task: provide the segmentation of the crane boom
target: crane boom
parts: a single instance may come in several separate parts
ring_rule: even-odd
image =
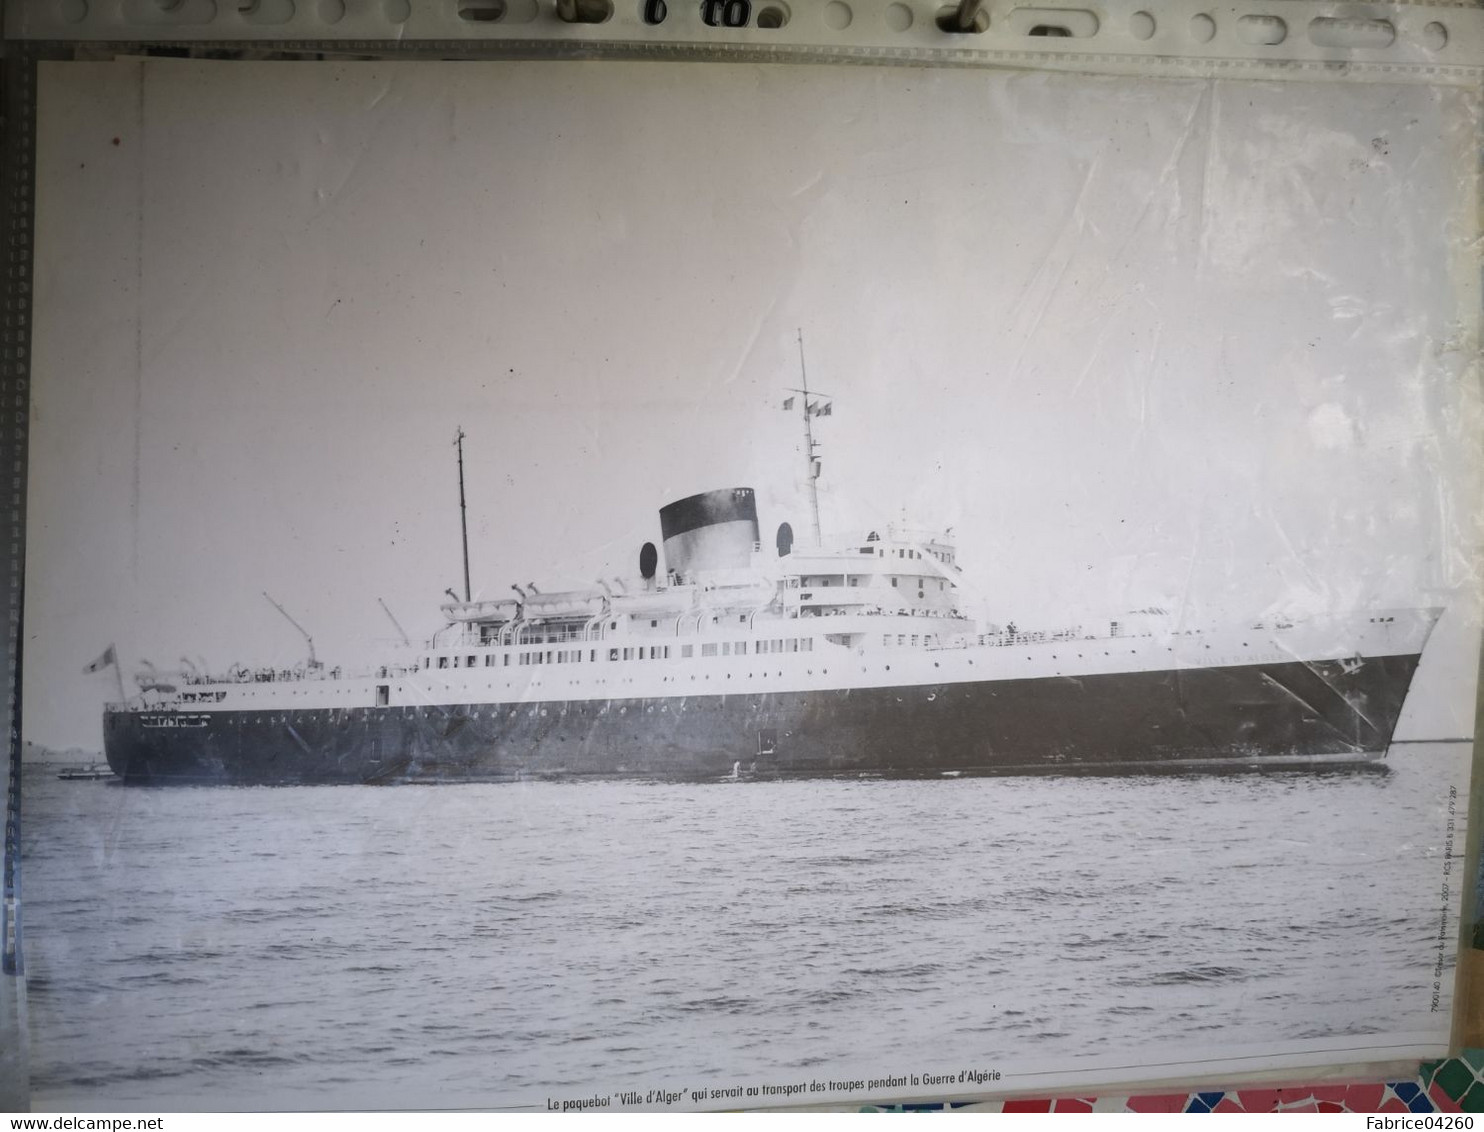
[[[288,613],[284,607],[264,590],[263,595],[286,620],[305,638],[309,651],[309,666],[312,670],[322,667],[316,655],[311,635]]]
[[[405,631],[384,601],[378,596],[378,602],[389,619],[398,632],[402,640],[404,646],[410,647],[410,641]]]

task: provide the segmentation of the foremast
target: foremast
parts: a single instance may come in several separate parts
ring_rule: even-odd
[[[828,394],[814,393],[820,400],[810,401],[811,394],[807,382],[807,372],[801,328],[797,337],[800,359],[801,387],[789,390],[797,394],[801,409],[805,434],[806,482],[811,512],[813,545],[819,549],[823,544],[818,495],[817,481],[821,473],[822,465],[817,455],[818,445],[812,435],[812,417],[832,415],[832,404]],[[791,408],[796,398],[790,397],[784,403],[785,410]]]

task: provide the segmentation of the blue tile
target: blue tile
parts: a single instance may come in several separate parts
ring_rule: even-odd
[[[1420,1092],[1420,1086],[1415,1082],[1408,1081],[1404,1082],[1393,1083],[1391,1087],[1398,1097],[1405,1102],[1410,1103]]]
[[[1413,1112],[1432,1112],[1436,1111],[1434,1104],[1426,1094],[1419,1092],[1415,1097],[1407,1102],[1409,1109]]]
[[[1224,1092],[1203,1092],[1197,1094],[1198,1098],[1209,1108],[1213,1108],[1220,1102],[1224,1095]]]

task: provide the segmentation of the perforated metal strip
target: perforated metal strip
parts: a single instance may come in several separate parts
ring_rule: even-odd
[[[1382,75],[1433,82],[1473,83],[1484,64],[1484,11],[1451,3],[1336,3],[1319,0],[1253,0],[1218,4],[1197,0],[985,0],[981,32],[948,32],[939,24],[954,8],[929,0],[25,0],[23,0],[6,0],[7,34],[23,40],[104,44],[181,43],[308,45],[336,54],[583,54],[715,59],[832,60],[1190,75],[1212,74],[1342,78]],[[576,10],[601,15],[601,23],[568,22],[560,17]]]
[[[3,234],[3,278],[0,282],[0,431],[0,462],[8,488],[3,520],[5,539],[0,593],[7,616],[3,685],[5,692],[5,733],[8,738],[2,893],[0,903],[0,977],[22,974],[20,875],[21,776],[20,697],[26,502],[26,479],[33,191],[35,65],[30,59],[6,59],[2,86],[4,143],[0,158],[3,198],[0,202],[0,230]]]

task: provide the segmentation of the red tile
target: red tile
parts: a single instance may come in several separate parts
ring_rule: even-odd
[[[1382,1084],[1366,1084],[1364,1085],[1350,1085],[1345,1092],[1345,1103],[1351,1112],[1377,1112],[1387,1093],[1386,1086]]]
[[[1054,1112],[1092,1112],[1092,1104],[1089,1100],[1063,1098],[1055,1101]]]
[[[1212,1111],[1215,1112],[1241,1112],[1246,1111],[1243,1106],[1235,1101],[1228,1095],[1219,1102]]]
[[[1235,1095],[1244,1110],[1248,1112],[1269,1112],[1274,1110],[1282,1098],[1283,1094],[1281,1090],[1269,1089],[1244,1089],[1238,1091]],[[1294,1099],[1301,1099],[1301,1094]]]
[[[1190,1094],[1178,1094],[1131,1097],[1127,1101],[1127,1110],[1134,1112],[1184,1112]]]
[[[1007,1100],[1004,1104],[1002,1111],[1007,1113],[1018,1112],[1026,1113],[1033,1112],[1050,1112],[1052,1103],[1050,1099],[1023,1099],[1021,1100]]]
[[[1343,1100],[1350,1086],[1344,1085],[1311,1086],[1306,1092],[1317,1101],[1321,1100],[1338,1102]]]
[[[1382,1112],[1409,1112],[1410,1110],[1406,1104],[1398,1098],[1393,1095],[1379,1107],[1377,1111]]]
[[[1440,1084],[1435,1081],[1426,1091],[1429,1097],[1437,1107],[1438,1111],[1454,1113],[1463,1111],[1460,1106],[1453,1098],[1449,1097]]]

